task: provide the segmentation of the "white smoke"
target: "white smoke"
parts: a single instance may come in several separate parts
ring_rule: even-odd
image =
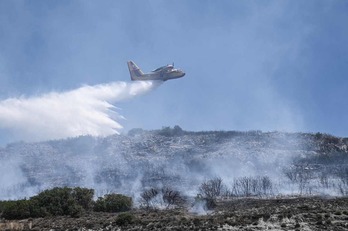
[[[26,141],[36,141],[80,136],[81,135],[104,136],[119,133],[122,126],[119,122],[123,117],[115,111],[116,107],[112,103],[132,98],[138,95],[143,94],[149,91],[161,83],[157,81],[142,81],[133,83],[120,82],[91,86],[86,86],[73,90],[65,92],[51,92],[38,97],[23,98],[23,97],[6,99],[0,102],[0,129],[6,130],[14,134],[14,138]]]

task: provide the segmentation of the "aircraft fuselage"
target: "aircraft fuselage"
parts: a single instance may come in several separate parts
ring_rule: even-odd
[[[133,81],[137,81],[156,80],[167,81],[167,80],[180,78],[184,76],[186,73],[179,69],[175,69],[173,65],[169,65],[158,68],[155,70],[149,73],[143,73],[139,67],[133,62],[129,61],[127,62],[131,77],[132,82]]]

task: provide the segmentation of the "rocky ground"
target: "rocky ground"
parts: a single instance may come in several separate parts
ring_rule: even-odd
[[[32,220],[12,221],[3,221],[0,225],[1,230],[11,229],[14,230],[117,230],[348,230],[348,198],[327,198],[311,197],[309,198],[252,199],[240,199],[219,201],[215,210],[208,214],[201,215],[193,214],[185,209],[162,210],[150,211],[136,209],[128,213],[125,219],[120,219],[121,213],[116,214],[110,213],[90,213],[78,218],[64,217],[37,218]]]

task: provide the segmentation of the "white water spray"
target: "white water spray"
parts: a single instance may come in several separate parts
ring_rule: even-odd
[[[65,92],[51,92],[38,97],[23,98],[23,97],[6,99],[0,102],[0,128],[9,131],[14,134],[15,138],[27,141],[36,141],[52,139],[58,139],[83,135],[105,136],[117,133],[123,128],[118,119],[124,118],[115,111],[116,107],[112,103],[132,98],[138,95],[144,94],[162,83],[155,81],[140,81],[131,83],[121,82],[91,86],[86,86],[73,90]]]

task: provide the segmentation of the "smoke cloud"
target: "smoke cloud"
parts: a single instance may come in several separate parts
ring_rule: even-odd
[[[85,86],[66,92],[52,92],[36,97],[24,98],[26,97],[12,98],[0,101],[0,129],[5,130],[14,135],[14,139],[18,139],[28,141],[36,141],[52,139],[57,139],[69,137],[74,137],[82,135],[105,136],[117,133],[123,128],[119,121],[124,118],[118,113],[116,108],[113,103],[129,99],[141,94],[146,93],[162,83],[155,81],[142,81],[129,83],[123,82],[117,82],[92,86]]]

